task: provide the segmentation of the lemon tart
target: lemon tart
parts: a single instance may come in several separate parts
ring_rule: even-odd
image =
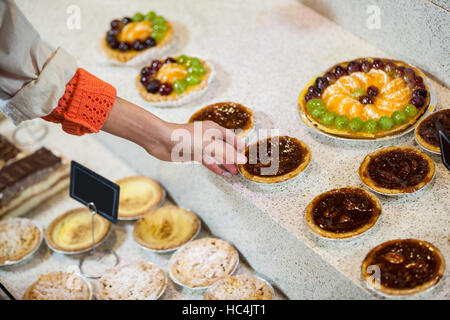
[[[430,157],[418,149],[406,147],[388,147],[376,151],[366,156],[359,169],[359,174],[362,181],[371,189],[380,193],[390,195],[411,193],[421,189],[431,181],[434,175],[435,169],[434,163]]]
[[[255,277],[247,275],[237,275],[235,276],[228,276],[221,279],[214,283],[206,292],[204,296],[205,300],[273,300],[273,292],[270,286],[264,281]]]
[[[416,129],[415,134],[416,139],[419,144],[424,148],[429,151],[436,153],[441,153],[440,144],[438,131],[436,126],[436,122],[440,122],[449,135],[450,133],[450,109],[445,109],[436,112],[428,116],[420,122]]]
[[[57,271],[59,272],[53,272],[46,274],[40,275],[37,281],[32,284],[26,291],[24,295],[24,300],[90,300],[92,297],[92,290],[91,286],[88,282],[76,273]]]
[[[193,238],[196,234],[200,225],[200,221],[196,215],[187,209],[175,206],[165,206],[156,209],[146,214],[140,219],[136,223],[134,227],[133,236],[136,242],[145,247],[152,250],[168,250],[176,248],[184,244]]]
[[[314,233],[319,236],[331,239],[342,239],[354,237],[363,233],[370,229],[376,222],[381,213],[381,206],[379,200],[369,192],[359,188],[347,187],[344,188],[334,189],[321,194],[313,199],[306,209],[306,223],[309,229]]]
[[[169,269],[172,279],[177,283],[190,288],[203,288],[208,287],[218,280],[232,274],[238,265],[239,259],[237,251],[227,242],[219,239],[211,238],[204,238],[190,242],[176,251],[169,263]]]
[[[116,182],[120,187],[120,193],[118,217],[124,219],[138,218],[159,205],[164,201],[164,191],[160,184],[151,178],[143,176],[134,176],[122,179]]]
[[[374,139],[394,135],[405,131],[415,124],[418,119],[426,112],[430,103],[430,90],[425,82],[425,76],[420,70],[401,61],[376,58],[360,58],[338,64],[329,69],[322,75],[317,77],[304,88],[300,95],[298,105],[302,120],[307,124],[325,133],[336,136],[348,138]]]
[[[156,300],[162,295],[167,285],[167,280],[164,271],[158,266],[145,262],[136,263],[123,265],[106,271],[99,281],[97,293],[98,300]]]
[[[164,106],[175,106],[182,103],[187,103],[205,92],[213,76],[213,70],[211,66],[203,60],[195,57],[189,57],[185,55],[175,56],[160,60],[156,59],[152,61],[150,65],[143,67],[136,79],[136,85],[140,94],[145,100],[157,105]]]
[[[295,138],[287,136],[280,136],[278,137],[270,137],[264,140],[260,140],[246,148],[244,153],[248,160],[246,164],[240,164],[238,168],[241,174],[247,179],[255,182],[269,184],[282,182],[293,178],[306,169],[311,159],[311,153],[308,146],[299,140]]]
[[[362,264],[362,272],[363,278],[369,287],[385,295],[392,296],[410,295],[420,293],[437,285],[442,278],[445,270],[445,261],[443,256],[437,248],[428,242],[414,239],[401,239],[388,241],[379,245],[371,250],[365,258]]]
[[[77,209],[71,210],[61,215],[52,221],[45,232],[45,239],[50,248],[65,253],[74,253],[92,248],[93,247],[92,234],[92,215],[87,208],[81,208]],[[94,236],[95,245],[101,242],[107,236],[111,226],[110,222],[98,215],[95,215]]]
[[[106,33],[101,43],[101,50],[106,53],[107,57],[121,63],[125,63],[135,58],[139,55],[144,55],[168,46],[174,41],[174,32],[171,23],[162,16],[156,14],[153,10],[147,14],[137,13],[132,17],[124,17],[120,19],[111,20],[110,28]]]
[[[34,252],[38,247],[41,242],[42,236],[41,229],[30,220],[21,218],[22,219],[16,218],[0,221],[0,265],[6,264],[10,264],[13,262],[18,262]]]
[[[253,127],[253,114],[251,110],[240,104],[232,102],[223,102],[210,105],[203,108],[194,113],[189,120],[189,122],[202,121],[210,120],[227,129],[233,130],[238,136],[245,136]]]

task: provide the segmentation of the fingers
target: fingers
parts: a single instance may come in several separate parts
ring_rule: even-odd
[[[202,162],[203,166],[204,166],[214,173],[218,175],[223,175],[224,173],[224,171],[212,160],[206,156],[205,155],[202,159]]]
[[[240,151],[244,150],[246,146],[244,141],[241,139],[230,130],[220,126],[217,124],[211,121],[205,121],[206,125],[210,128],[219,130],[221,134],[221,140],[225,141],[231,145],[239,151]]]
[[[236,164],[241,164],[246,163],[246,157],[241,153],[237,152],[235,148],[229,144],[223,141],[219,140],[215,140],[206,146],[203,151],[205,155],[207,155],[216,160],[217,163],[224,165],[224,167],[232,173],[236,175],[237,171]]]

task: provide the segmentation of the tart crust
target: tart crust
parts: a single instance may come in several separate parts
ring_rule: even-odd
[[[184,244],[192,239],[198,231],[200,224],[200,220],[195,214],[188,210],[181,207],[173,206],[164,206],[151,211],[136,222],[133,233],[134,240],[141,245],[152,250],[168,250],[176,248]],[[153,238],[154,242],[149,241],[143,238],[143,233],[150,233]],[[185,233],[180,237],[176,236],[180,233]]]
[[[301,146],[303,150],[306,150],[306,153],[304,154],[302,162],[293,170],[283,175],[277,176],[263,176],[255,175],[246,170],[244,165],[240,164],[238,166],[239,172],[247,179],[259,183],[270,184],[283,182],[293,178],[297,176],[301,172],[305,170],[309,164],[311,160],[311,152],[309,148],[306,144],[299,140],[295,138],[291,137],[283,136],[288,138]],[[244,155],[250,147],[255,145],[257,142],[245,148]]]
[[[158,102],[167,102],[178,101],[192,93],[206,89],[209,83],[210,77],[212,73],[212,69],[205,61],[200,59],[201,62],[206,71],[200,83],[194,86],[189,86],[183,93],[178,95],[174,91],[170,94],[165,96],[160,94],[156,93],[155,94],[147,92],[146,88],[140,83],[141,76],[139,73],[137,77],[135,83],[141,97],[147,101],[155,103]]]
[[[124,63],[149,50],[156,48],[161,48],[165,47],[169,45],[173,42],[174,38],[174,33],[172,25],[167,21],[168,28],[164,37],[160,43],[153,47],[140,51],[133,50],[129,50],[125,52],[122,52],[118,50],[110,48],[108,45],[105,36],[101,40],[101,48],[106,54],[108,58],[116,60],[120,62]]]
[[[446,113],[450,112],[450,109],[444,109],[435,112],[427,116],[427,117],[420,121],[420,122],[416,128],[415,132],[415,136],[417,141],[421,146],[427,150],[437,153],[441,154],[440,146],[436,146],[426,141],[420,134],[420,129],[422,124],[426,122],[429,118],[437,116],[435,115],[441,113]]]
[[[121,191],[119,205],[119,210],[118,214],[119,218],[135,218],[140,217],[159,205],[162,201],[164,197],[164,190],[158,182],[146,176],[133,176],[118,180],[116,183],[121,187]]]
[[[367,191],[363,189],[352,187],[344,187],[346,188],[333,189],[323,193],[317,196],[310,202],[305,211],[306,224],[311,231],[317,235],[323,237],[333,239],[345,239],[357,236],[365,232],[374,226],[382,212],[381,205],[379,201],[374,195]],[[374,207],[374,213],[370,219],[362,226],[355,230],[340,233],[328,231],[323,229],[318,226],[314,220],[313,210],[321,198],[322,196],[336,192],[343,192],[341,191],[352,193],[357,192],[363,195],[369,199],[372,203]]]
[[[92,289],[89,283],[80,276],[74,273],[58,271],[59,272],[53,272],[46,274],[40,275],[37,281],[32,284],[26,291],[24,295],[24,300],[90,300],[92,297]]]
[[[266,282],[257,278],[247,275],[238,275],[236,276],[228,276],[221,279],[216,282],[205,292],[204,299],[207,300],[273,300],[273,294],[272,290]]]
[[[12,261],[18,261],[24,258],[34,251],[40,243],[42,235],[40,229],[31,220],[22,218],[16,218],[7,220],[0,221],[0,265]]]
[[[364,159],[360,166],[359,171],[359,175],[363,183],[367,185],[371,189],[379,193],[392,195],[399,194],[406,194],[411,193],[417,191],[421,189],[432,180],[435,172],[435,167],[434,163],[430,157],[423,152],[417,149],[408,147],[386,147],[388,148],[383,148],[376,151],[367,155]],[[394,151],[405,151],[414,153],[420,157],[428,163],[429,171],[422,181],[414,186],[406,188],[401,188],[391,189],[387,188],[377,185],[375,181],[373,181],[368,172],[371,161],[381,154]]]
[[[54,219],[50,224],[45,231],[45,240],[52,248],[63,252],[72,253],[92,248],[92,241],[88,241],[88,244],[73,244],[70,248],[60,243],[53,238],[53,234],[54,230],[59,224],[72,215],[76,215],[86,213],[91,215],[90,211],[86,208],[80,208],[76,209],[70,210]],[[103,227],[101,228],[96,227],[95,231],[99,229],[102,231],[96,236],[95,243],[96,244],[100,243],[108,234],[111,227],[111,223],[99,215],[95,216],[96,226],[98,222],[98,224]],[[91,228],[89,228],[89,233],[91,233]]]
[[[236,135],[240,137],[247,135],[253,128],[254,122],[253,117],[253,113],[250,109],[246,107],[241,104],[233,102],[222,102],[220,103],[216,103],[205,107],[200,109],[193,114],[190,118],[188,122],[191,123],[199,120],[196,120],[202,112],[207,111],[205,110],[212,109],[217,107],[226,106],[230,106],[228,105],[236,106],[236,108],[248,114],[249,116],[247,121],[244,127],[243,128],[233,129],[236,130],[240,130],[240,132]],[[228,129],[233,130],[232,128],[228,128]],[[210,120],[213,121],[215,120]]]
[[[123,265],[106,271],[99,281],[97,293],[99,300],[156,300],[162,295],[167,285],[167,279],[163,270],[158,266],[142,261],[137,263]]]
[[[399,126],[396,126],[390,130],[378,131],[374,133],[362,132],[364,131],[356,132],[352,132],[349,130],[344,130],[333,127],[329,127],[322,124],[309,113],[306,108],[305,95],[307,94],[309,86],[314,85],[316,77],[310,81],[303,89],[300,94],[298,102],[298,108],[302,121],[309,126],[333,136],[358,139],[375,139],[385,137],[392,136],[405,131],[417,123],[418,119],[427,111],[430,103],[430,98],[431,92],[424,80],[425,87],[428,93],[424,106],[417,108],[418,112],[414,117],[408,118],[408,121]],[[367,60],[372,61],[376,59],[380,59],[384,62],[390,61],[394,63],[398,66],[402,66],[413,69],[415,73],[425,79],[427,78],[422,71],[402,61],[391,59],[369,57],[365,58],[358,58],[351,61]],[[337,66],[339,65],[347,67],[347,66],[350,61],[339,63],[333,66],[324,72],[331,71]]]
[[[431,288],[439,283],[444,274],[445,268],[445,260],[441,252],[436,247],[429,243],[421,240],[411,239],[401,239],[399,240],[391,240],[378,245],[369,252],[363,261],[361,269],[363,279],[370,288],[388,296],[405,296],[419,293]],[[374,270],[369,270],[375,255],[378,252],[384,248],[398,242],[403,242],[405,241],[409,241],[417,243],[424,246],[430,250],[435,254],[435,258],[437,258],[438,267],[435,275],[431,279],[420,285],[412,288],[402,289],[387,287],[380,283],[376,283],[373,278],[374,274],[370,272]]]
[[[237,251],[227,242],[219,239],[211,238],[204,238],[190,242],[175,252],[170,261],[169,266],[170,274],[174,281],[190,288],[203,288],[208,287],[218,280],[232,274],[238,265],[239,259]]]

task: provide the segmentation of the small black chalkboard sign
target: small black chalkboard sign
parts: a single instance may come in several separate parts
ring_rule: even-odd
[[[105,218],[114,223],[117,223],[119,200],[120,187],[116,184],[80,164],[73,160],[71,163],[70,190],[70,196],[76,200],[87,206],[91,203],[94,203],[98,213]]]

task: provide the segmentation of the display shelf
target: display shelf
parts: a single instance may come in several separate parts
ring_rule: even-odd
[[[358,168],[365,155],[380,147],[396,145],[417,147],[412,133],[390,141],[376,142],[351,142],[339,141],[314,133],[301,123],[297,109],[298,93],[310,79],[333,64],[363,56],[388,57],[386,53],[343,29],[314,11],[294,0],[266,1],[251,0],[243,2],[238,0],[217,2],[202,0],[193,3],[180,1],[136,1],[132,2],[82,1],[76,2],[82,11],[81,30],[67,30],[65,11],[70,1],[53,2],[44,0],[39,2],[17,1],[20,7],[40,33],[55,46],[62,45],[79,59],[80,65],[117,87],[119,95],[140,105],[166,120],[185,123],[196,110],[211,103],[225,101],[236,101],[252,109],[260,128],[276,128],[305,142],[311,148],[312,160],[309,168],[293,181],[283,186],[256,186],[239,177],[223,178],[215,176],[199,165],[165,163],[151,158],[141,149],[132,144],[102,133],[96,137],[128,165],[138,171],[158,179],[179,202],[198,213],[214,234],[231,241],[246,257],[250,265],[271,279],[291,298],[348,298],[369,299],[382,297],[367,291],[361,281],[360,269],[363,258],[372,247],[391,239],[412,237],[431,242],[441,250],[446,260],[450,261],[449,227],[450,187],[450,174],[436,156],[436,178],[428,188],[415,194],[398,198],[380,197],[383,213],[375,227],[358,239],[334,242],[318,239],[309,232],[304,221],[304,209],[315,196],[330,189],[347,185],[363,187],[358,175]],[[216,79],[207,93],[198,100],[182,107],[167,109],[150,107],[139,96],[134,84],[137,69],[102,66],[96,63],[90,50],[98,37],[103,34],[112,18],[148,10],[156,10],[174,22],[181,38],[173,54],[182,52],[204,58],[215,66]],[[448,299],[450,295],[449,267],[438,288],[414,298]],[[450,90],[431,80],[440,107],[447,107],[450,100]],[[92,160],[101,170],[106,162]],[[79,138],[69,138],[78,144]]]

